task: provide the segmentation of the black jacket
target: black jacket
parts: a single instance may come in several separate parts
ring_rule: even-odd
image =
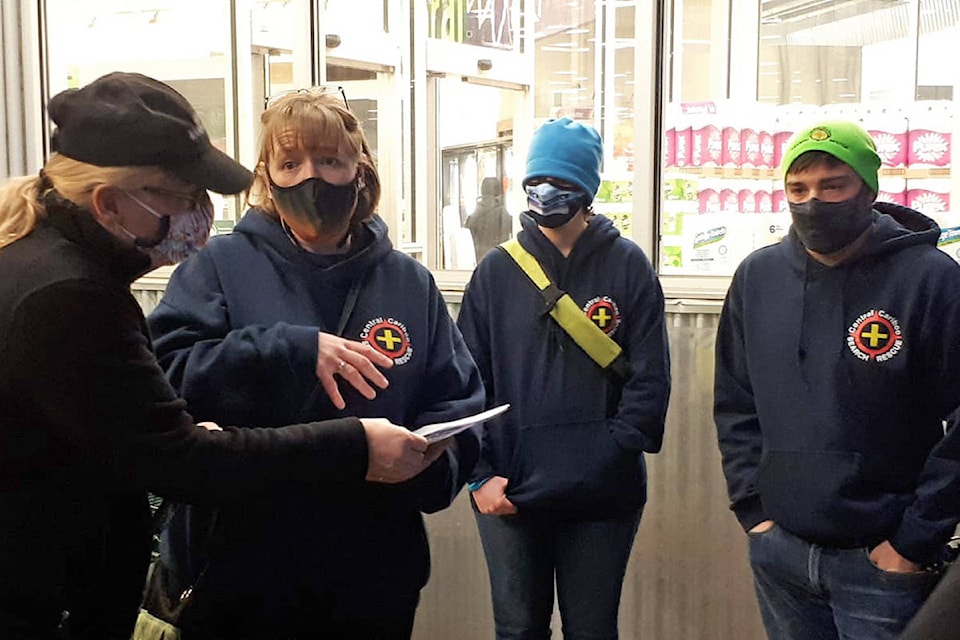
[[[146,256],[123,245],[84,212],[48,194],[48,214],[29,235],[0,250],[0,590],[0,638],[128,638],[132,628],[149,557],[150,519],[145,490],[182,500],[215,502],[265,497],[290,488],[362,482],[368,462],[363,428],[355,418],[279,429],[248,429],[211,432],[195,426],[155,361],[142,313],[128,286],[150,266]]]

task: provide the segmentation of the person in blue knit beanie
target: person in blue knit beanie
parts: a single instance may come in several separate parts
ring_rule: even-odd
[[[646,498],[645,453],[656,453],[661,447],[670,385],[669,360],[662,290],[650,261],[636,244],[622,237],[608,218],[594,213],[591,204],[599,186],[603,147],[599,134],[591,126],[565,118],[546,122],[532,136],[523,182],[529,209],[519,215],[522,228],[516,239],[484,255],[465,291],[458,324],[483,376],[489,408],[508,402],[511,410],[483,426],[481,457],[470,478],[471,497],[489,572],[497,639],[549,638],[555,586],[565,638],[617,639],[618,610],[624,574]],[[593,345],[575,340],[547,310],[565,292],[561,305],[577,320],[581,311],[594,326],[584,323]],[[520,265],[525,259],[537,262],[552,286],[542,290]],[[620,355],[602,365],[590,355],[599,343]]]

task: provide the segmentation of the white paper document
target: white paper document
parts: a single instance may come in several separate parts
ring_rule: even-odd
[[[431,443],[442,440],[457,434],[475,425],[479,424],[505,412],[509,409],[510,404],[504,404],[494,408],[466,417],[451,421],[426,425],[415,430],[414,433],[423,436]]]

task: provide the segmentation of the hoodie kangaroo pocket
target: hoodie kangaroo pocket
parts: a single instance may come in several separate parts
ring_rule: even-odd
[[[603,420],[580,423],[535,425],[520,427],[517,461],[508,486],[507,496],[520,509],[541,509],[564,513],[587,514],[614,514],[641,507],[645,500],[645,475],[644,462],[641,454],[626,452],[618,446]]]
[[[887,524],[883,519],[889,517],[896,497],[871,490],[871,483],[866,481],[862,455],[856,452],[828,451],[772,451],[767,452],[758,471],[758,486],[765,514],[789,531],[811,540],[840,543],[868,538],[883,532]]]

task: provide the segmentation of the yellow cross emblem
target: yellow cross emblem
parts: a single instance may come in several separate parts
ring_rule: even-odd
[[[606,327],[609,321],[612,320],[612,316],[608,312],[608,310],[604,307],[600,307],[591,317],[598,325],[598,326],[602,328]]]
[[[383,344],[388,351],[394,351],[396,347],[396,344],[402,342],[402,339],[394,335],[393,331],[390,329],[384,329],[376,338],[377,341]]]
[[[875,348],[879,346],[881,340],[889,338],[889,334],[882,332],[880,328],[882,326],[878,323],[872,323],[869,332],[864,332],[861,334],[863,339],[869,340],[870,347]]]

